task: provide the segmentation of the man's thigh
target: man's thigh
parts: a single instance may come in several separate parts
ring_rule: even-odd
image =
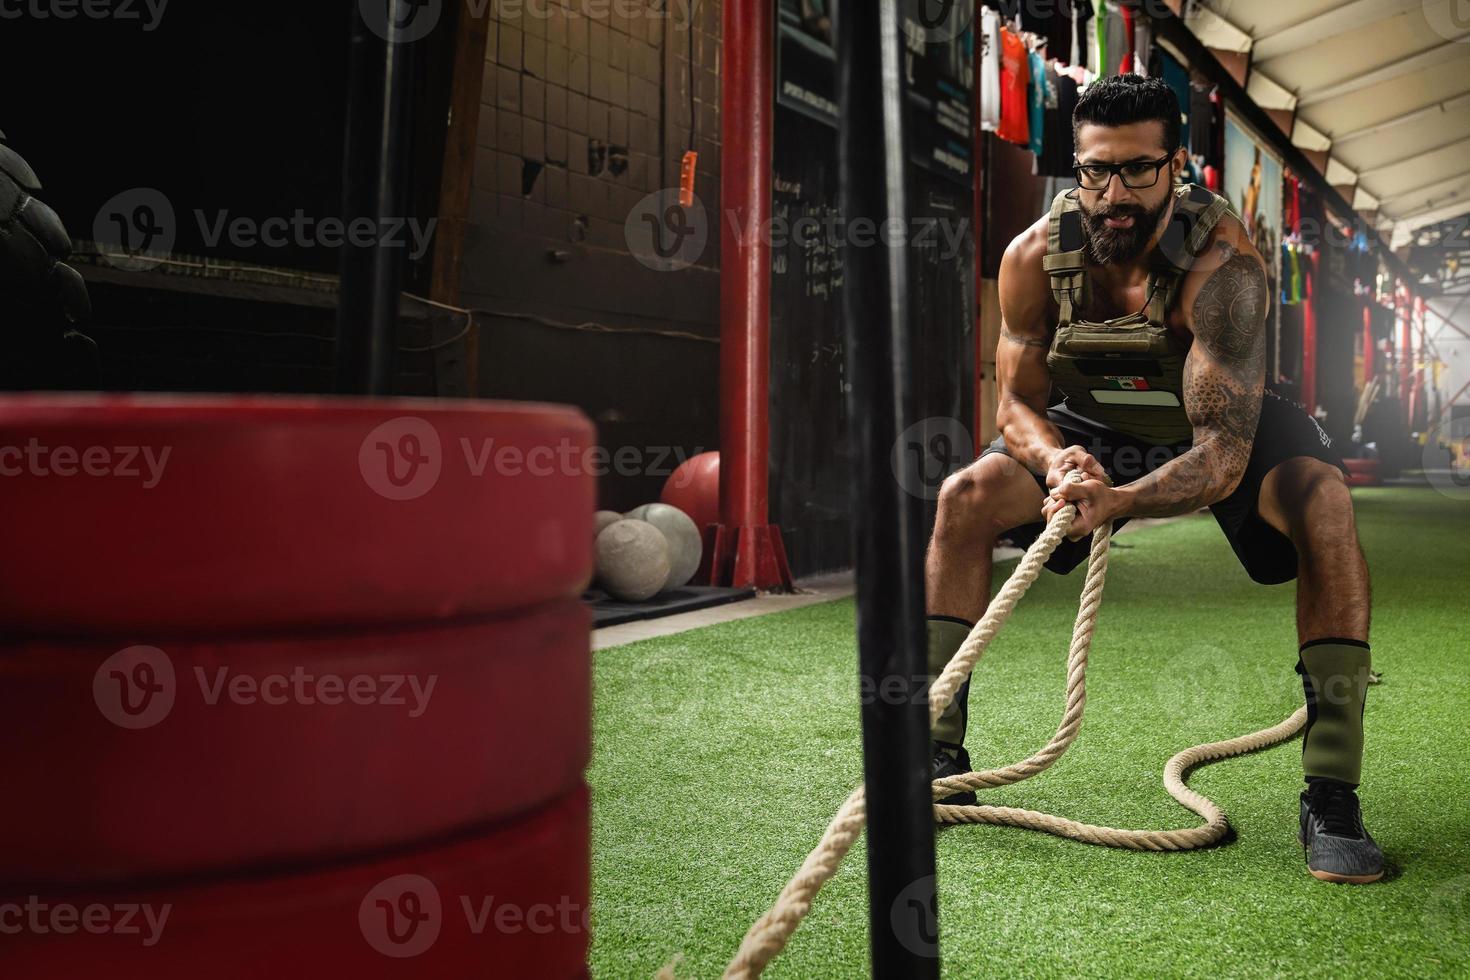
[[[1254,581],[1264,584],[1282,584],[1297,577],[1298,555],[1289,535],[1289,515],[1283,502],[1285,491],[1307,479],[1319,476],[1325,467],[1345,472],[1345,467],[1326,433],[1301,408],[1268,390],[1263,400],[1261,416],[1247,469],[1234,493],[1210,507],[1244,569]]]
[[[1098,461],[1116,487],[1135,480],[1175,457],[1185,447],[1156,447],[1116,432],[1068,412],[1053,409],[1048,412],[1049,419],[1059,430],[1067,446],[1079,445]],[[1090,535],[1079,541],[1063,540],[1045,568],[1064,575],[1086,559],[1090,551],[1092,539]],[[1038,510],[1034,519],[1005,530],[1004,536],[1017,547],[1028,548],[1045,528]],[[1028,473],[1043,497],[1050,491],[1044,474],[1031,473],[1010,457],[1001,436],[981,456],[982,461],[995,455],[1002,455],[1013,465]],[[1126,524],[1128,519],[1122,518],[1115,522],[1115,530]]]

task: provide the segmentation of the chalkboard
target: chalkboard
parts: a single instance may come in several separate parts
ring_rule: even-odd
[[[841,292],[847,253],[865,239],[845,223],[838,207],[837,132],[812,125],[800,114],[778,107],[775,132],[772,243],[770,500],[772,522],[779,524],[796,575],[849,567],[854,516],[851,512],[852,455],[848,444]],[[947,178],[913,166],[910,175],[909,271],[915,383],[910,423],[925,435],[908,434],[913,446],[895,446],[902,483],[924,502],[926,522],[931,522],[942,477],[971,461],[975,448],[967,428],[973,413],[974,246],[971,191]]]
[[[846,239],[838,223],[837,130],[812,125],[803,114],[781,107],[776,112],[774,151],[773,227],[802,232],[772,237],[770,497],[773,523],[780,524],[793,571],[797,576],[849,567],[851,541],[850,486],[851,461],[847,438],[841,296]]]

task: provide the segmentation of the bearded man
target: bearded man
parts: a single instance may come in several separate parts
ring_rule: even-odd
[[[1383,877],[1383,855],[1363,825],[1358,797],[1369,666],[1369,575],[1359,544],[1343,463],[1314,418],[1264,388],[1268,287],[1264,263],[1228,203],[1203,188],[1178,183],[1188,157],[1180,142],[1180,106],[1164,81],[1125,75],[1099,79],[1079,98],[1074,117],[1077,189],[1059,195],[1048,214],[1015,239],[1005,251],[999,281],[1002,326],[997,361],[1001,439],[943,485],[926,567],[930,674],[938,675],[985,611],[991,587],[992,549],[1001,535],[1025,547],[1059,509],[1075,503],[1079,514],[1047,568],[1065,574],[1087,557],[1093,529],[1110,520],[1119,528],[1131,517],[1171,517],[1209,508],[1251,579],[1265,585],[1297,580],[1298,662],[1308,710],[1302,758],[1306,787],[1299,799],[1300,837],[1311,873],[1323,881],[1363,883]],[[972,768],[964,744],[968,685],[934,730],[933,778],[956,775]],[[973,792],[942,801],[973,804]],[[1084,473],[1082,483],[1066,482],[1073,469]]]

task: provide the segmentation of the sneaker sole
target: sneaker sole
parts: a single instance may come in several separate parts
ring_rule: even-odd
[[[1380,871],[1372,875],[1352,876],[1314,870],[1309,869],[1312,876],[1324,882],[1343,884],[1366,884],[1375,882],[1381,879],[1384,873]]]
[[[1308,868],[1310,874],[1321,881],[1338,884],[1366,884],[1378,881],[1383,878],[1385,872],[1381,871],[1371,875],[1343,875],[1330,872],[1320,871]],[[1299,844],[1305,849],[1307,845],[1303,837],[1299,834],[1298,839]]]

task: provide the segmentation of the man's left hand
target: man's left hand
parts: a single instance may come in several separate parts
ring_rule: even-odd
[[[1116,489],[1101,481],[1091,479],[1080,482],[1065,481],[1051,492],[1043,505],[1043,519],[1047,524],[1061,510],[1069,504],[1076,504],[1079,511],[1067,535],[1069,540],[1076,541],[1086,537],[1102,524],[1121,516],[1124,508],[1124,497]]]

